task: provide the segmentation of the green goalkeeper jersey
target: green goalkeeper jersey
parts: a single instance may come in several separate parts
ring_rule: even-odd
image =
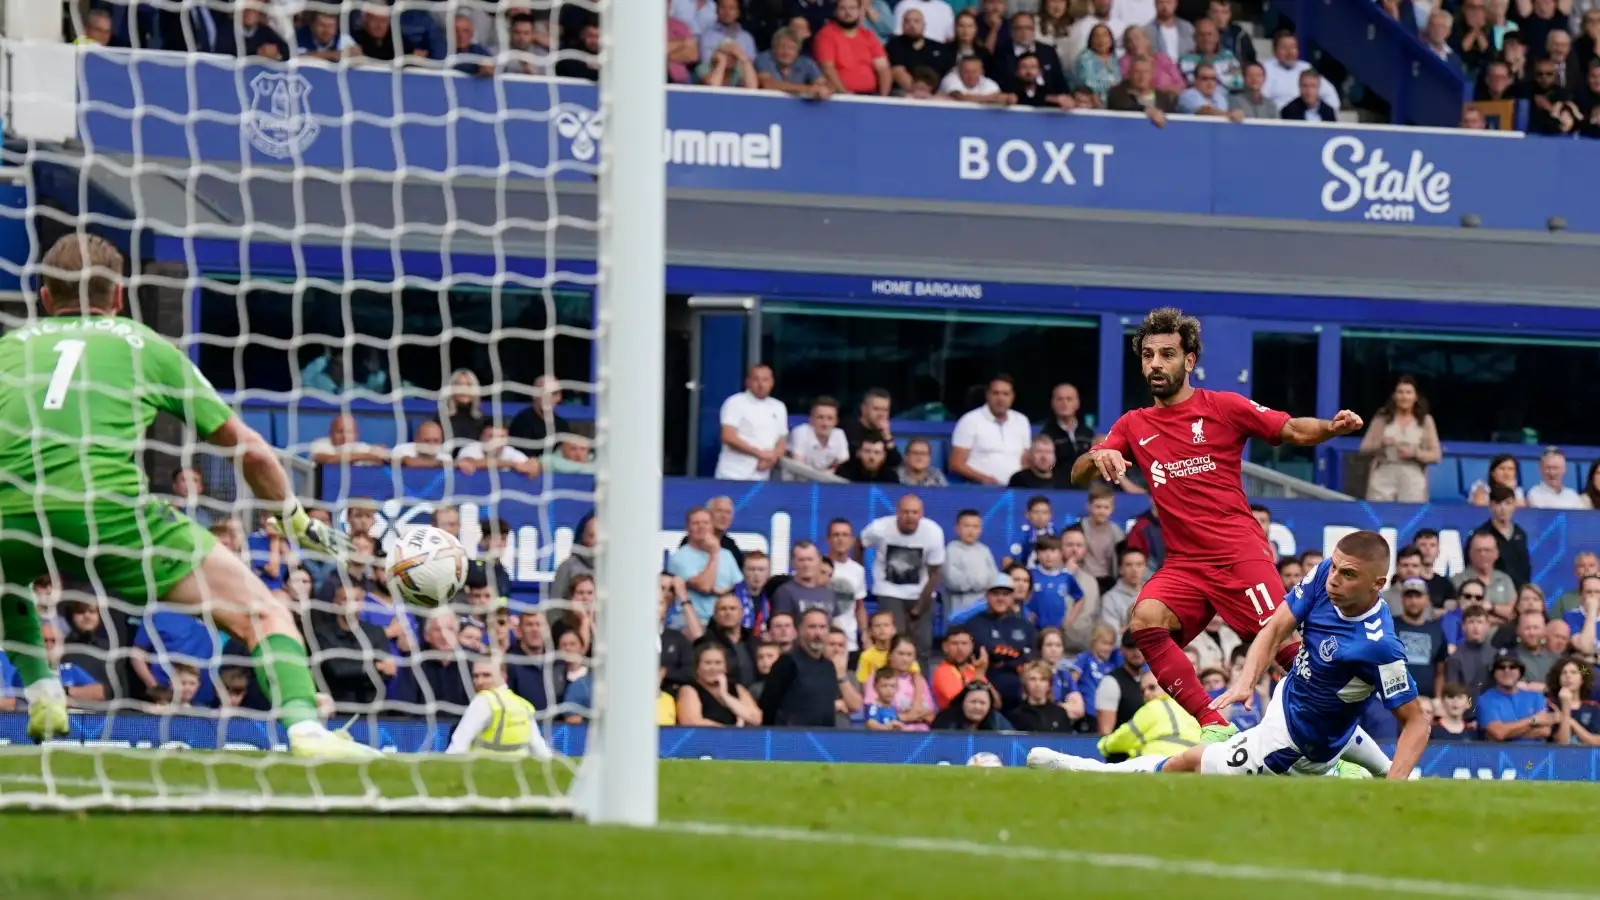
[[[41,320],[0,337],[0,513],[45,509],[83,509],[87,501],[122,504],[145,493],[145,477],[137,458],[142,438],[160,410],[170,412],[190,424],[201,437],[209,436],[234,414],[186,356],[168,340],[139,322],[108,316],[72,315]]]

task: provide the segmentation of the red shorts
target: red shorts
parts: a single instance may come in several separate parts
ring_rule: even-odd
[[[1253,638],[1270,619],[1286,596],[1276,565],[1264,559],[1248,559],[1225,564],[1202,563],[1168,559],[1143,587],[1137,599],[1158,601],[1172,611],[1180,622],[1179,647],[1187,646],[1217,614],[1243,639]]]

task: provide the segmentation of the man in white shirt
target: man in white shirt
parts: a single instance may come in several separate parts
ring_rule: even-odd
[[[981,103],[1004,104],[1006,100],[1015,101],[1013,96],[1001,93],[999,85],[984,74],[983,60],[974,55],[962,59],[941,81],[939,93],[958,99]]]
[[[442,465],[447,466],[452,462],[449,453],[444,450],[442,426],[438,422],[429,420],[418,426],[413,440],[395,446],[390,454],[391,461],[397,462],[406,467],[419,467],[436,468]]]
[[[1014,384],[1008,375],[997,375],[990,381],[985,405],[968,412],[958,420],[953,433],[949,464],[950,471],[972,482],[1004,486],[1026,463],[1025,457],[1031,442],[1031,426],[1027,418],[1011,409],[1014,399]]]
[[[315,439],[309,449],[312,460],[319,464],[373,465],[387,463],[389,454],[386,447],[362,442],[359,436],[359,429],[355,419],[350,414],[340,414],[331,422],[328,436]]]
[[[916,645],[919,658],[925,669],[931,654],[933,609],[933,598],[941,579],[941,570],[945,560],[945,535],[939,525],[925,518],[922,501],[915,494],[905,494],[898,502],[896,514],[875,519],[861,533],[862,549],[876,551],[872,566],[874,595],[880,611],[894,614],[897,632],[911,636]]]
[[[1297,39],[1292,33],[1280,32],[1273,40],[1273,58],[1262,62],[1267,78],[1262,88],[1262,94],[1280,108],[1297,98],[1300,93],[1299,79],[1300,73],[1312,69],[1310,63],[1300,60]],[[1337,91],[1326,79],[1320,77],[1319,97],[1336,112],[1341,108]]]
[[[466,444],[457,455],[457,463],[464,474],[472,474],[479,468],[510,468],[530,477],[537,475],[540,467],[538,460],[528,456],[525,452],[509,444],[509,429],[498,425],[488,425],[484,429],[479,440]]]
[[[867,632],[868,624],[865,602],[867,594],[867,582],[865,569],[853,556],[857,544],[853,527],[847,520],[840,518],[830,522],[828,527],[827,558],[834,567],[833,583],[847,582],[855,599],[854,609],[848,616],[842,615],[835,618],[834,625],[845,631],[851,650],[860,649],[859,637]]]
[[[1586,509],[1583,496],[1564,483],[1568,464],[1563,453],[1553,446],[1545,451],[1540,460],[1541,483],[1527,490],[1526,499],[1528,507],[1548,509]]]
[[[895,21],[894,34],[904,34],[903,25],[904,19],[908,12],[915,11],[922,13],[924,21],[923,35],[926,39],[946,43],[952,42],[954,35],[954,12],[947,0],[901,0],[894,8]]]
[[[847,440],[842,430],[838,428],[839,405],[837,400],[823,395],[812,402],[808,422],[795,426],[789,436],[789,455],[794,459],[818,470],[832,472],[841,463],[849,459],[850,453]]]
[[[745,380],[746,391],[730,396],[720,407],[721,446],[714,476],[722,480],[768,480],[786,450],[789,413],[782,402],[770,396],[774,385],[774,377],[770,366],[758,364],[750,368]]]

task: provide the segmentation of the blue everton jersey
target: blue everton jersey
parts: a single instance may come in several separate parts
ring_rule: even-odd
[[[1292,613],[1302,625],[1303,644],[1283,687],[1283,701],[1288,730],[1295,744],[1310,761],[1329,762],[1349,742],[1368,701],[1377,696],[1390,711],[1417,697],[1416,687],[1407,670],[1405,648],[1395,634],[1390,610],[1381,599],[1363,615],[1347,618],[1335,606],[1324,588],[1332,563],[1329,558],[1286,596]]]

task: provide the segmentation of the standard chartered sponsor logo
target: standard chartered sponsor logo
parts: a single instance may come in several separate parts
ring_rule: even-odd
[[[1361,138],[1353,135],[1341,135],[1325,142],[1321,155],[1322,164],[1330,177],[1321,190],[1321,202],[1325,211],[1339,213],[1360,210],[1364,219],[1371,221],[1414,222],[1418,211],[1436,216],[1448,212],[1451,204],[1451,176],[1427,160],[1422,150],[1413,150],[1405,169],[1397,169],[1387,161],[1381,148],[1374,148],[1369,152]]]

